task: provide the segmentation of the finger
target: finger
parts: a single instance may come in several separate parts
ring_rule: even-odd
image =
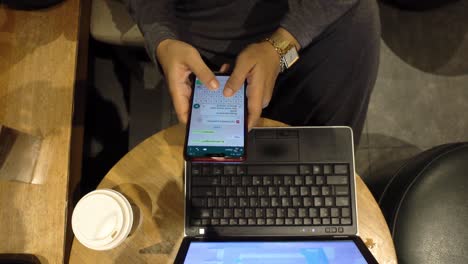
[[[197,53],[189,58],[188,57],[188,62],[187,64],[192,72],[201,80],[204,85],[210,89],[216,89],[219,87],[219,83],[214,74],[204,62],[201,57],[198,53]]]
[[[253,68],[254,64],[253,60],[246,56],[241,54],[238,58],[235,65],[234,69],[225,86],[223,92],[224,96],[229,97],[233,95],[241,88],[245,81],[249,72]]]
[[[228,72],[228,71],[230,67],[230,65],[226,63],[222,65],[219,70],[220,73],[224,73]]]
[[[178,119],[180,123],[186,124],[188,119],[190,97],[180,94],[175,93],[172,97],[172,99],[175,111]]]
[[[186,71],[185,73],[173,74],[168,78],[168,84],[174,108],[176,112],[179,122],[183,123],[187,123],[189,110],[190,106],[189,107],[191,91],[190,81],[188,77],[190,72]]]
[[[262,83],[260,75],[256,74],[250,78],[247,90],[248,104],[248,127],[249,131],[257,124],[262,112],[263,90]]]

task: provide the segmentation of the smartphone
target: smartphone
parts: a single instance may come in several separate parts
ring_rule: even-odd
[[[220,84],[216,91],[209,90],[197,77],[192,76],[192,90],[191,105],[187,128],[184,150],[185,160],[196,161],[225,162],[237,162],[245,160],[246,156],[246,141],[247,129],[246,118],[247,114],[246,83],[231,97],[224,97],[223,92],[224,87],[229,77],[229,74],[215,74]]]

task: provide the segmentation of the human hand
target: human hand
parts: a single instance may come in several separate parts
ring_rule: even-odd
[[[280,59],[274,47],[265,41],[260,43],[255,43],[248,46],[241,52],[237,58],[233,71],[224,88],[224,96],[230,97],[241,88],[245,80],[247,80],[247,90],[246,92],[248,100],[248,129],[250,130],[258,121],[261,115],[263,108],[267,107],[271,99],[275,83],[280,70]]]
[[[192,46],[184,42],[170,39],[166,39],[159,44],[156,50],[156,56],[163,69],[176,113],[178,118],[181,123],[187,123],[188,115],[190,108],[190,99],[192,90],[189,76],[192,72],[202,81],[204,85],[210,89],[218,89],[219,83],[214,74],[203,61],[198,51]]]

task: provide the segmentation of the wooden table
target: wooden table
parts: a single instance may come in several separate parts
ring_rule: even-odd
[[[42,263],[62,263],[64,259],[65,235],[68,201],[70,142],[72,129],[73,100],[75,81],[80,13],[80,0],[68,0],[58,5],[47,9],[34,11],[14,11],[0,5],[0,124],[7,126],[38,137],[42,140],[36,165],[33,172],[33,184],[9,181],[0,181],[0,253],[30,253],[38,256]]]
[[[182,125],[177,125],[156,134],[144,141],[130,152],[112,168],[97,188],[111,188],[123,193],[133,203],[139,207],[141,223],[132,235],[120,246],[110,251],[94,251],[86,248],[75,239],[72,246],[70,263],[172,263],[183,237],[184,216],[183,211],[183,149],[185,129]],[[396,263],[396,255],[390,233],[383,216],[375,200],[361,179],[357,176],[358,208],[360,235],[380,263]],[[275,121],[261,119],[260,126],[285,126]]]

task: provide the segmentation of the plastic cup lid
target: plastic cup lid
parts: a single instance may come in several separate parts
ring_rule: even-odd
[[[131,206],[127,199],[121,194],[115,191],[108,189],[101,189],[89,193],[78,202],[73,212],[72,219],[72,229],[77,239],[84,245],[92,249],[101,250],[110,249],[119,245],[128,235],[131,229],[133,221],[133,214]]]

